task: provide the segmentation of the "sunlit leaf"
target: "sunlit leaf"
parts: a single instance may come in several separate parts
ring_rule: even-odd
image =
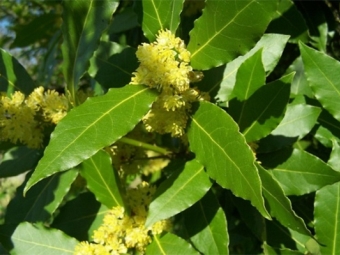
[[[154,236],[154,240],[153,241],[146,249],[146,254],[151,255],[160,255],[175,254],[198,255],[199,253],[187,242],[181,238],[171,233],[168,233],[163,236]]]
[[[63,60],[63,73],[67,84],[67,88],[71,93],[72,96],[77,90],[79,80],[89,66],[89,60],[98,46],[102,32],[106,29],[113,14],[118,6],[118,0],[102,0],[98,1],[94,0],[77,0],[75,1],[64,1],[63,26],[62,24],[63,40],[62,48]]]
[[[340,172],[340,146],[338,142],[333,138],[332,141],[333,145],[331,154],[329,159],[327,163],[336,171]]]
[[[254,93],[248,100],[240,101],[235,98],[229,102],[230,106],[229,113],[239,125],[241,131],[246,138],[247,142],[255,141],[266,136],[277,126],[284,116],[284,112],[289,99],[290,89],[290,83],[293,77],[293,73],[289,75],[285,76],[280,79],[263,86]]]
[[[124,206],[122,196],[119,189],[119,177],[115,173],[112,167],[111,157],[104,151],[100,150],[94,155],[88,159],[83,162],[80,168],[80,172],[82,176],[86,179],[87,186],[95,195],[99,202],[105,205],[109,208],[116,206]]]
[[[66,235],[62,231],[54,229],[50,229],[46,228],[41,225],[24,222],[19,225],[13,234],[12,238],[14,246],[13,252],[19,255],[28,254],[38,254],[61,255],[70,255],[74,253],[74,249],[78,242],[77,240]]]
[[[266,243],[262,244],[264,255],[301,255],[305,254],[299,251],[293,250],[292,250],[285,248],[280,248],[282,249],[272,247],[270,246]]]
[[[212,184],[208,176],[204,170],[204,166],[195,160],[193,160],[186,163],[183,170],[179,169],[174,173],[165,181],[161,185],[156,192],[154,200],[150,204],[148,217],[146,223],[148,227],[157,221],[168,218],[182,211],[191,206],[204,196],[210,188]]]
[[[326,186],[316,192],[315,201],[314,215],[316,239],[323,245],[320,248],[321,254],[325,254],[334,255],[340,254],[340,182],[334,183],[336,184]]]
[[[50,143],[45,150],[44,155],[27,184],[25,192],[32,186],[39,181],[55,173],[69,169],[79,164],[84,160],[89,158],[102,148],[111,144],[130,131],[141,119],[149,109],[157,94],[144,86],[128,85],[122,88],[112,89],[103,96],[91,98],[81,105],[72,110],[60,121],[52,134]]]
[[[272,216],[276,218],[281,224],[296,231],[306,235],[311,236],[310,232],[301,218],[293,211],[291,203],[289,199],[287,198],[279,184],[276,181],[261,165],[257,164],[257,166],[262,183],[263,187],[263,194],[268,204],[267,208],[268,207]]]
[[[340,173],[335,171],[317,157],[301,150],[295,149],[292,151],[289,149],[283,149],[266,157],[261,160],[266,167],[272,168],[271,172],[275,178],[280,184],[286,195],[303,195],[317,190],[323,187],[323,186],[332,184],[340,180]]]
[[[203,70],[218,66],[226,63],[240,55],[243,55],[249,51],[261,37],[270,21],[276,9],[277,5],[277,1],[260,1],[252,0],[240,1],[236,0],[224,1],[207,0],[202,16],[195,21],[194,27],[190,33],[190,41],[188,45],[188,49],[191,53],[191,65],[196,69]]]
[[[182,10],[183,6],[184,0],[165,0],[167,1],[161,0],[162,1],[156,0],[142,0],[143,8],[143,19],[142,28],[145,35],[151,42],[155,40],[156,35],[159,30],[169,29],[174,35],[180,22],[180,14]]]
[[[324,53],[319,52],[301,43],[299,45],[303,61],[305,68],[307,79],[315,95],[315,96],[325,109],[331,113],[337,120],[340,120],[340,81],[339,76],[340,62],[328,56]]]
[[[208,191],[206,195],[199,201],[189,208],[184,212],[184,224],[191,241],[197,250],[204,254],[229,254],[228,247],[229,242],[229,238],[227,230],[227,224],[226,217],[216,198],[215,194],[212,191]]]
[[[40,150],[31,149],[26,147],[21,146],[19,147],[15,147],[9,150],[5,153],[3,155],[0,166],[0,178],[8,177],[17,175],[33,169],[42,155],[42,151]]]
[[[32,79],[24,68],[14,57],[4,50],[0,49],[0,92],[7,92],[9,95],[15,91],[20,91],[26,95],[27,95],[33,91],[35,87],[34,83]]]
[[[72,183],[75,179],[78,173],[74,168],[72,170],[52,176],[44,180],[30,190],[24,198],[23,194],[24,184],[20,186],[15,197],[8,206],[5,218],[6,223],[18,223],[22,221],[36,222],[41,221],[41,222],[48,221],[59,206],[70,189]]]
[[[255,158],[250,148],[246,143],[244,136],[239,133],[238,126],[229,115],[220,108],[208,102],[201,102],[191,118],[191,122],[188,131],[188,136],[191,150],[196,154],[196,157],[206,168],[208,175],[223,187],[231,190],[235,195],[248,200],[259,210],[264,217],[270,218],[264,206],[264,201],[262,195],[262,185],[256,168],[254,164]]]
[[[224,72],[223,77],[220,81],[220,87],[221,86],[217,95],[217,98],[222,101],[226,101],[232,98],[231,93],[235,84],[237,71],[241,64],[255,53],[262,48],[262,62],[265,70],[268,75],[274,68],[278,62],[280,58],[286,44],[288,40],[289,36],[285,35],[275,34],[264,34],[261,38],[251,50],[246,54],[235,59],[227,64]],[[217,84],[213,86],[217,86],[219,83],[215,83]]]

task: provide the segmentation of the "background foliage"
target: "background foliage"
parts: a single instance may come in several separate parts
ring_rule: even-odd
[[[0,91],[8,95],[18,90],[27,95],[40,85],[68,95],[73,108],[54,129],[44,148],[34,149],[0,140],[1,161],[0,165],[1,201],[0,254],[38,254],[72,254],[76,244],[85,240],[91,240],[92,232],[100,226],[104,214],[113,206],[125,206],[124,195],[111,159],[103,148],[113,144],[123,137],[125,142],[132,142],[125,136],[138,124],[158,95],[155,91],[140,85],[127,85],[138,65],[135,50],[141,43],[154,41],[159,30],[168,29],[184,40],[191,55],[191,65],[195,70],[203,72],[205,78],[193,85],[210,94],[211,102],[200,101],[194,104],[186,131],[188,144],[167,135],[153,135],[150,148],[142,139],[138,147],[158,149],[159,157],[170,162],[162,171],[148,175],[140,173],[134,176],[138,180],[145,180],[157,186],[157,191],[150,205],[146,226],[173,216],[173,233],[155,235],[145,254],[340,254],[340,78],[340,24],[339,3],[327,1],[291,1],[231,0],[227,1],[169,0],[115,1],[111,0],[43,1],[18,1],[3,1],[0,5],[1,36],[0,41]],[[78,91],[92,89],[95,96],[85,101],[77,96]],[[15,191],[6,178],[14,176],[24,179]]]

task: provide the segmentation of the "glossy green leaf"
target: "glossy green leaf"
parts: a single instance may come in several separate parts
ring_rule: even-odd
[[[321,253],[324,254],[335,255],[340,254],[340,181],[331,185],[326,186],[316,192],[315,201],[314,215],[316,239],[323,245],[320,248]]]
[[[13,253],[18,255],[31,254],[38,254],[61,255],[70,255],[74,253],[74,249],[78,242],[77,240],[66,235],[62,231],[55,229],[48,229],[41,225],[24,222],[19,225],[13,234],[12,238],[14,247]]]
[[[84,160],[89,158],[102,148],[111,144],[130,131],[137,124],[150,108],[151,103],[155,100],[156,94],[147,87],[135,85],[128,85],[122,88],[109,90],[109,92],[103,96],[91,98],[81,105],[72,110],[60,121],[52,134],[50,143],[45,150],[44,155],[27,184],[25,192],[37,182],[55,173],[69,169],[79,164]],[[128,113],[128,116],[123,113]]]
[[[311,98],[315,97],[314,96],[312,91],[309,85],[305,74],[303,62],[301,56],[300,56],[290,65],[286,72],[288,74],[294,72],[295,72],[295,75],[292,82],[291,87],[291,96],[305,95]]]
[[[235,86],[232,93],[238,100],[242,101],[246,100],[258,89],[265,84],[265,71],[263,66],[261,57],[262,55],[262,48],[253,55],[244,61],[240,66],[237,72]]]
[[[0,92],[7,92],[9,95],[15,91],[20,91],[26,95],[30,94],[34,90],[35,86],[32,79],[24,68],[14,57],[4,50],[0,49]]]
[[[148,38],[150,42],[154,41],[159,30],[169,29],[174,35],[180,22],[180,14],[182,10],[184,1],[182,0],[165,0],[167,1],[161,0],[162,1],[156,0],[142,0],[143,8],[143,17],[142,28],[146,37]]]
[[[295,250],[285,249],[274,248],[265,243],[262,245],[263,249],[264,255],[303,255],[304,253]]]
[[[163,182],[157,190],[154,198],[149,207],[149,213],[146,222],[146,226],[150,226],[157,221],[168,218],[186,209],[191,206],[204,196],[210,188],[212,184],[208,176],[204,170],[204,166],[195,160],[193,160],[186,163],[183,170],[179,169],[174,173],[167,180]]]
[[[261,87],[247,100],[241,101],[234,99],[229,102],[229,112],[230,114],[238,124],[248,143],[249,142],[255,141],[268,135],[279,123],[282,119],[289,99],[290,89],[290,83],[293,77],[293,73],[289,75],[285,76],[278,80]]]
[[[171,233],[168,233],[164,235],[160,237],[161,236],[154,236],[154,240],[153,241],[146,249],[146,254],[151,255],[161,255],[174,254],[199,255],[199,253],[187,242],[181,238]]]
[[[338,142],[333,138],[332,140],[333,144],[332,151],[329,159],[327,163],[328,163],[329,167],[330,166],[336,171],[340,172],[340,146]]]
[[[222,101],[226,101],[232,98],[231,93],[234,87],[236,80],[236,76],[238,69],[242,63],[260,49],[262,48],[262,62],[265,70],[267,74],[271,72],[274,68],[278,62],[289,38],[290,37],[286,35],[274,34],[264,34],[254,47],[248,53],[243,56],[241,56],[228,63],[223,75],[223,77],[220,82],[220,86],[221,86],[217,95],[218,99]],[[219,85],[218,82],[215,86]]]
[[[206,195],[199,201],[185,211],[184,212],[184,223],[187,233],[189,236],[190,240],[195,247],[197,249],[203,254],[229,254],[228,247],[229,242],[229,238],[227,230],[227,224],[226,217],[224,213],[222,208],[221,208],[215,195],[212,191],[208,191]]]
[[[317,51],[300,43],[300,49],[303,61],[308,82],[314,92],[315,96],[325,109],[331,113],[335,118],[335,119],[340,120],[340,84],[339,75],[340,62],[330,57],[323,53]]]
[[[267,170],[264,169],[261,165],[257,164],[257,168],[259,172],[261,178],[263,190],[263,194],[268,204],[267,208],[269,208],[271,216],[275,217],[282,225],[292,229],[298,232],[306,235],[311,236],[310,232],[301,218],[293,211],[292,206],[290,200],[286,196],[280,186]]]
[[[278,126],[272,131],[270,135],[261,140],[259,144],[260,147],[258,151],[264,152],[276,150],[288,145],[293,144],[297,139],[301,139],[310,132],[315,125],[318,117],[321,112],[321,108],[303,104],[292,105],[288,105],[288,106],[284,117]]]
[[[335,139],[340,141],[340,122],[333,117],[330,113],[323,109],[318,119],[318,121],[320,125],[315,135],[315,138],[319,140],[324,146],[331,148],[332,146],[332,139]]]
[[[89,74],[96,80],[100,83],[100,85],[106,88],[121,87],[127,84],[131,81],[132,73],[134,71],[137,69],[138,65],[137,59],[135,53],[135,49],[131,48],[127,48],[119,50],[115,50],[115,54],[107,55],[107,52],[103,52],[106,47],[101,47],[100,51],[96,51],[94,55],[91,59],[91,65],[89,70]]]
[[[72,170],[52,176],[44,180],[34,187],[23,197],[23,191],[25,184],[19,187],[15,197],[8,206],[5,218],[5,223],[18,223],[22,221],[36,222],[41,221],[48,221],[63,201],[65,196],[69,191],[73,182],[78,174],[77,170],[73,169]]]
[[[86,179],[87,186],[95,195],[98,201],[105,205],[109,208],[116,206],[120,206],[124,207],[122,196],[119,189],[120,184],[119,182],[119,178],[112,167],[112,161],[110,156],[105,151],[101,150],[94,155],[88,159],[83,162],[80,168],[80,172],[82,176]]]
[[[223,187],[229,189],[237,196],[251,201],[252,205],[256,207],[264,217],[270,218],[264,206],[264,201],[262,195],[262,185],[256,168],[254,164],[255,158],[250,148],[246,143],[244,136],[239,133],[238,126],[229,115],[220,108],[208,102],[201,102],[191,118],[191,122],[188,131],[188,137],[190,145],[190,149],[196,154],[196,157],[206,168],[208,175]]]
[[[94,0],[77,0],[73,1],[67,1],[63,2],[64,6],[63,21],[62,29],[63,35],[63,43],[61,47],[63,56],[63,73],[67,84],[67,88],[70,92],[73,96],[77,90],[79,80],[89,66],[89,60],[98,46],[102,33],[107,27],[113,14],[118,6],[118,1],[114,0],[102,0],[98,1]]]
[[[317,157],[301,150],[295,149],[292,151],[289,149],[283,149],[266,157],[266,159],[261,160],[265,166],[273,169],[271,172],[275,178],[280,184],[286,195],[303,195],[317,190],[323,187],[323,186],[332,184],[340,180],[340,173],[335,171]]]
[[[60,208],[60,211],[52,223],[51,227],[56,228],[61,230],[68,235],[76,238],[83,241],[91,239],[94,230],[98,229],[102,223],[103,218],[105,214],[109,211],[106,206],[102,205],[98,202],[93,194],[89,192],[86,192],[79,195],[75,198],[67,202],[64,206]]]
[[[279,3],[275,19],[272,20],[268,27],[267,32],[272,33],[276,33],[290,35],[290,42],[296,43],[299,41],[306,42],[309,40],[308,33],[308,28],[305,21],[303,17],[296,7],[293,1],[289,0],[284,0]]]
[[[276,9],[277,1],[262,1],[252,0],[240,1],[236,0],[224,1],[207,0],[202,16],[195,21],[194,27],[190,33],[190,41],[188,45],[188,49],[191,53],[191,64],[194,69],[204,70],[213,67],[219,66],[228,62],[240,55],[243,55],[249,51],[261,37],[270,21]]]
[[[0,178],[8,177],[17,175],[33,169],[42,155],[42,151],[28,148],[23,146],[17,147],[12,148],[3,154],[3,158],[1,159],[0,168]]]

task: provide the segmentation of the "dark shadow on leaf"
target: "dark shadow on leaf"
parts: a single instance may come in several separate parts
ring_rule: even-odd
[[[262,139],[258,142],[258,146],[259,146],[256,150],[257,153],[267,153],[276,151],[293,144],[298,140],[298,137],[290,137],[279,135],[271,135],[271,134],[266,137]]]

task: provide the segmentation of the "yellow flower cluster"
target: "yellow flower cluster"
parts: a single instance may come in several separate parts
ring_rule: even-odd
[[[45,93],[43,87],[38,87],[26,98],[21,92],[17,91],[10,98],[4,95],[0,95],[0,140],[7,140],[13,143],[21,143],[31,148],[39,148],[42,144],[44,135],[43,132],[44,126],[48,123],[58,123],[66,114],[69,106],[67,98],[63,95],[59,95],[56,91],[48,90]]]
[[[155,191],[154,187],[150,186],[145,181],[139,185],[137,189],[131,189],[127,191],[127,197],[128,203],[131,209],[131,216],[127,215],[122,207],[115,207],[108,212],[105,216],[102,224],[98,230],[94,231],[93,237],[94,243],[84,242],[79,243],[75,248],[74,255],[103,255],[122,254],[127,253],[130,248],[143,254],[146,246],[152,241],[152,235],[160,234],[164,231],[169,231],[171,227],[171,223],[170,220],[164,220],[156,222],[153,226],[146,228],[145,225],[149,204]]]
[[[199,81],[202,77],[201,73],[194,72],[189,64],[190,60],[190,52],[185,48],[185,44],[180,38],[176,37],[168,30],[158,32],[159,33],[155,42],[150,44],[145,43],[138,47],[136,54],[140,62],[140,65],[132,77],[131,84],[144,84],[150,87],[159,89],[161,93],[149,112],[143,119],[146,129],[150,132],[155,131],[161,134],[169,133],[174,137],[180,137],[184,134],[184,130],[188,119],[188,111],[190,113],[191,103],[201,98],[200,92],[195,88],[190,88],[190,82],[194,82]]]

